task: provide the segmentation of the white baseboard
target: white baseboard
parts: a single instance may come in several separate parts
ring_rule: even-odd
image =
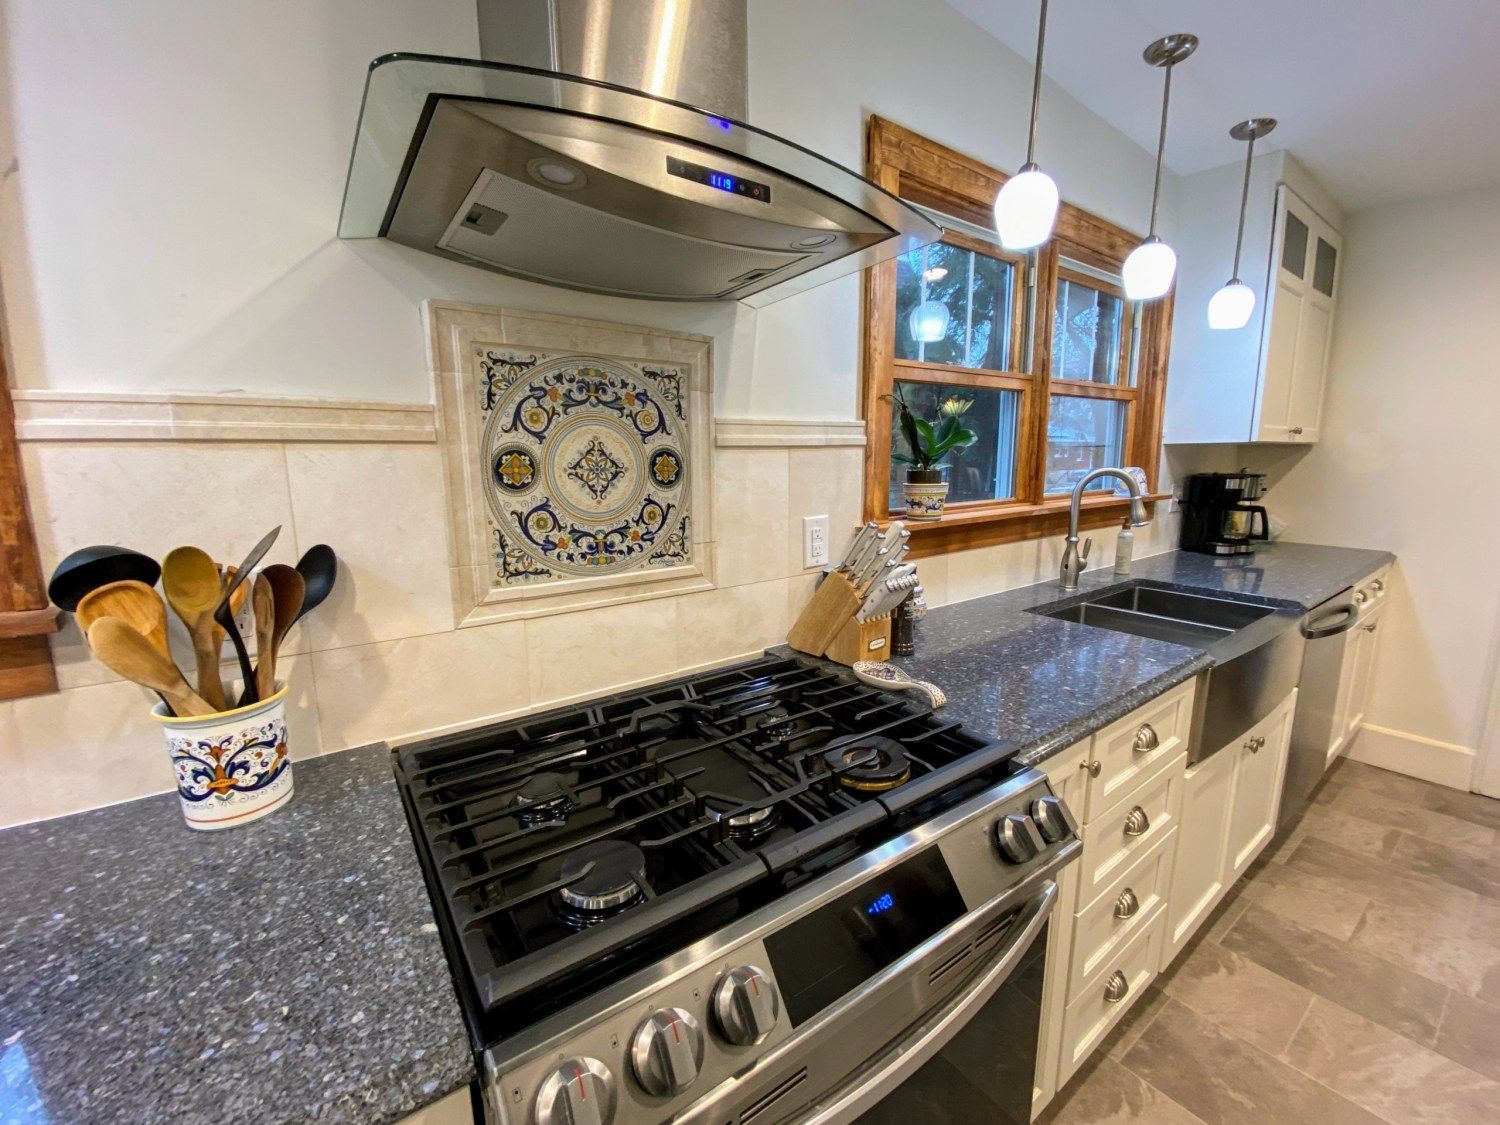
[[[1346,751],[1347,756],[1353,760],[1467,792],[1471,788],[1477,754],[1474,749],[1424,738],[1408,733],[1365,724],[1354,737]]]

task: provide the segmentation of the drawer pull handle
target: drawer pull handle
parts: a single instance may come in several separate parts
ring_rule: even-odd
[[[1100,776],[1101,768],[1101,764],[1099,760],[1081,762],[1079,768],[1087,772],[1091,778],[1096,778]]]
[[[1139,901],[1132,888],[1125,888],[1118,897],[1114,909],[1114,917],[1122,920],[1131,918],[1138,913],[1140,905]]]
[[[1156,749],[1160,744],[1159,736],[1150,724],[1146,723],[1141,726],[1135,734],[1134,743],[1134,751],[1139,752],[1146,752]]]
[[[1129,983],[1123,972],[1116,970],[1108,979],[1104,988],[1104,1000],[1109,1003],[1119,1003],[1126,997],[1129,991]]]
[[[1141,806],[1135,806],[1125,818],[1124,833],[1129,836],[1141,836],[1149,830],[1150,824],[1147,814]]]

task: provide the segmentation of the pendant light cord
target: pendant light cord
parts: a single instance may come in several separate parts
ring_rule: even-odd
[[[1255,138],[1253,129],[1249,135],[1245,170],[1242,188],[1242,197],[1238,223],[1231,281],[1238,281],[1243,234],[1246,216]]]
[[[1041,5],[1034,72],[1032,104],[1029,126],[1026,164],[1029,168],[1034,162],[1035,149],[1043,73],[1043,60],[1049,0],[1041,0]]]
[[[1154,237],[1156,233],[1163,164],[1164,150],[1167,134],[1172,75],[1175,64],[1165,66],[1164,97],[1160,125],[1152,204],[1148,236]]]

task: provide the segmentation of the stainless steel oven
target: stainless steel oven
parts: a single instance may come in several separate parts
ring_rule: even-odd
[[[487,1091],[494,1119],[513,1125],[557,1117],[552,1107],[569,1091],[569,1114],[604,1125],[668,1121],[704,1125],[783,1125],[787,1123],[1029,1123],[1040,1026],[1040,1005],[1049,921],[1057,899],[1056,874],[1081,852],[1075,821],[1038,771],[1028,769],[771,903],[660,965],[599,995],[587,1013],[567,1012],[487,1053]],[[677,1093],[648,1096],[622,1074],[615,1059],[640,1042],[640,1056],[624,1065],[693,1075]],[[652,1013],[668,1034],[652,1040]]]

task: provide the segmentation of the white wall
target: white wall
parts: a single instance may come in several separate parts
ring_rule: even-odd
[[[341,243],[334,234],[365,73],[371,58],[393,49],[473,56],[478,36],[472,0],[278,0],[244,3],[5,0],[3,35],[12,141],[0,150],[5,179],[0,201],[0,267],[15,385],[23,388],[212,391],[418,401],[431,398],[417,311],[422,298],[440,296],[697,331],[716,336],[718,414],[737,417],[851,418],[857,415],[859,282],[852,278],[756,314],[730,306],[688,306],[615,300],[517,282],[381,241]],[[863,168],[864,118],[876,111],[1007,169],[1023,159],[1031,69],[1027,63],[938,0],[756,0],[751,6],[751,119],[850,167]],[[1142,227],[1148,214],[1152,157],[1053,86],[1045,95],[1039,154],[1070,199],[1131,227]],[[1167,219],[1172,215],[1176,179],[1168,175]]]
[[[1389,549],[1398,553],[1397,584],[1386,615],[1368,724],[1471,752],[1480,745],[1500,653],[1500,589],[1486,565],[1500,553],[1500,523],[1495,518],[1496,435],[1500,430],[1500,385],[1494,360],[1497,286],[1494,257],[1500,238],[1500,189],[1374,208],[1357,214],[1345,231],[1345,254],[1322,438],[1305,455],[1285,453],[1268,501],[1293,539]],[[1257,455],[1274,466],[1275,452]]]

